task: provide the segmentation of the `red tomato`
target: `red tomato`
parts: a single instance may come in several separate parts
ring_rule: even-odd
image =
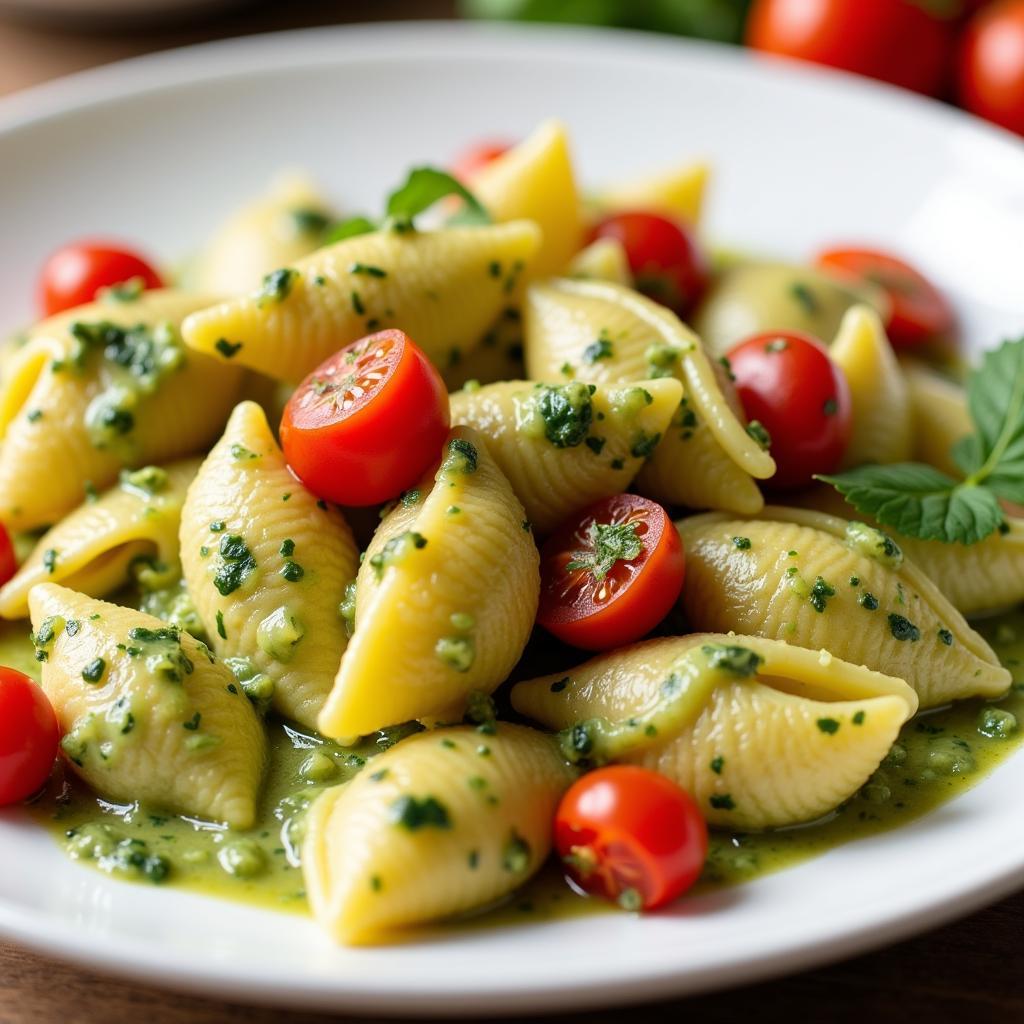
[[[13,577],[17,568],[17,564],[13,545],[8,531],[0,523],[0,587]]]
[[[768,483],[773,488],[790,489],[808,485],[815,474],[830,473],[838,468],[849,440],[851,425],[851,402],[848,385],[842,372],[831,360],[824,346],[811,336],[796,332],[769,332],[748,338],[731,350],[728,356],[741,402],[748,418],[759,421],[771,435],[771,452],[777,464],[777,473]]]
[[[817,264],[824,269],[866,280],[884,289],[891,303],[891,312],[887,330],[893,348],[908,349],[952,334],[955,328],[955,318],[952,308],[940,291],[913,267],[889,253],[866,248],[848,248],[824,250],[817,258]]]
[[[566,792],[555,815],[554,844],[571,877],[583,888],[619,903],[628,909],[654,909],[675,899],[689,889],[700,875],[708,850],[707,828],[692,797],[672,781],[658,773],[636,766],[612,765],[584,775]]]
[[[623,245],[638,290],[678,313],[685,313],[700,297],[708,283],[709,275],[705,257],[687,228],[660,215],[641,211],[629,211],[609,215],[593,228],[590,239],[613,238]]]
[[[537,622],[564,642],[589,650],[611,649],[638,639],[655,627],[674,605],[682,589],[685,575],[685,557],[681,540],[666,511],[653,501],[631,494],[621,494],[598,501],[562,525],[544,544],[541,554],[542,589]]]
[[[954,22],[932,15],[923,0],[755,0],[746,26],[746,44],[761,51],[797,58],[854,72],[933,96],[942,91],[954,35]]]
[[[498,141],[485,141],[473,145],[465,150],[456,158],[451,169],[452,175],[464,185],[468,185],[480,170],[512,148],[513,143]]]
[[[414,484],[438,456],[448,432],[450,415],[447,391],[441,377],[424,354],[403,331],[392,329],[373,334],[345,347],[325,361],[304,380],[287,402],[280,428],[281,442],[289,467],[310,490],[323,499],[351,506],[371,505],[393,498]]]
[[[54,711],[42,690],[27,675],[10,668],[0,666],[0,805],[11,804],[25,799],[40,789],[47,779],[55,758],[60,734]]]
[[[1024,0],[1003,0],[983,9],[971,20],[961,40],[958,68],[958,92],[961,104],[974,113],[1019,134],[1024,135]]]
[[[77,306],[92,302],[101,288],[117,285],[135,278],[141,278],[145,288],[162,288],[162,279],[149,263],[132,251],[101,242],[83,241],[65,245],[52,254],[44,264],[39,278],[38,301],[42,314],[49,316]]]

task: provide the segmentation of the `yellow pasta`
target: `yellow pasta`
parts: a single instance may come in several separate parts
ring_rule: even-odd
[[[633,285],[633,277],[625,250],[621,242],[611,238],[599,238],[578,253],[568,265],[567,277],[607,281],[629,287]]]
[[[649,210],[680,221],[692,227],[699,226],[710,169],[706,162],[697,161],[685,163],[657,171],[638,175],[601,189],[595,198],[595,204],[603,213],[623,210]]]
[[[900,361],[906,378],[913,419],[914,458],[954,476],[959,476],[961,472],[951,453],[956,443],[973,432],[964,389],[918,360],[907,358]]]
[[[312,728],[331,688],[347,639],[339,608],[347,584],[355,577],[358,550],[341,512],[320,502],[292,476],[259,406],[248,401],[235,408],[224,434],[202,466],[188,493],[181,519],[181,555],[185,580],[217,655],[230,659],[241,679],[268,681],[276,711]]]
[[[265,737],[256,713],[230,673],[199,641],[151,616],[84,596],[49,582],[32,588],[30,602],[37,656],[42,658],[42,685],[56,713],[61,728],[63,753],[82,779],[108,800],[142,801],[154,807],[246,828],[252,824],[265,754]]]

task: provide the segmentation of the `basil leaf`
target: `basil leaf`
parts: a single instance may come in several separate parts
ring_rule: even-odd
[[[980,541],[1000,527],[1004,520],[1004,515],[993,492],[986,487],[959,482],[932,467],[921,464],[906,463],[884,466],[863,466],[841,474],[816,477],[835,487],[857,511],[900,533],[926,540],[971,544]]]
[[[954,462],[966,476],[973,474],[980,468],[983,462],[979,439],[974,435],[969,435],[960,439],[953,445],[950,453]]]
[[[372,232],[378,229],[378,225],[367,218],[362,216],[358,216],[333,224],[326,231],[323,241],[324,246],[349,238]]]
[[[465,207],[461,213],[452,218],[452,222],[479,224],[491,223],[491,219],[483,205],[458,181],[448,173],[428,166],[413,168],[404,184],[388,198],[386,210],[388,217],[400,221],[408,222],[443,198],[455,194],[465,200]]]

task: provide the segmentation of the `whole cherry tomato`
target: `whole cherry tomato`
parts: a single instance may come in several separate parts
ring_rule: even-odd
[[[970,111],[1018,134],[1024,135],[1024,0],[1004,0],[982,8],[970,22],[961,40],[958,67],[958,93],[961,104]]]
[[[23,673],[7,667],[0,667],[0,806],[24,800],[40,789],[48,777],[57,753],[59,738],[58,722],[49,701],[39,686]]]
[[[105,242],[87,240],[66,244],[54,252],[44,263],[38,282],[38,302],[42,315],[50,316],[68,309],[94,301],[100,289],[124,283],[136,278],[140,279],[144,288],[160,288],[163,283],[159,275],[147,261],[133,251]]]

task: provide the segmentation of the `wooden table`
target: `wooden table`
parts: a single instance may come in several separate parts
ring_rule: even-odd
[[[971,1022],[1024,1020],[1024,897],[1024,893],[953,925],[871,955],[778,981],[680,1003],[659,1004],[644,1012],[651,1021],[727,1022],[768,1020],[853,1022],[857,1024],[903,1023],[909,1018]],[[0,22],[0,95],[86,67],[163,48],[239,34],[344,21],[451,16],[453,4],[444,0],[379,0],[375,3],[305,1],[300,4],[261,4],[236,10],[199,24],[175,25],[132,32],[87,34]],[[0,944],[0,1024],[36,1024],[53,1021],[65,1024],[114,1024],[141,1020],[151,1024],[201,1024],[226,1021],[283,1024],[328,1020],[325,1016],[260,1009],[178,995],[151,988],[118,982]],[[620,1012],[587,1013],[588,1024],[620,1019]]]

